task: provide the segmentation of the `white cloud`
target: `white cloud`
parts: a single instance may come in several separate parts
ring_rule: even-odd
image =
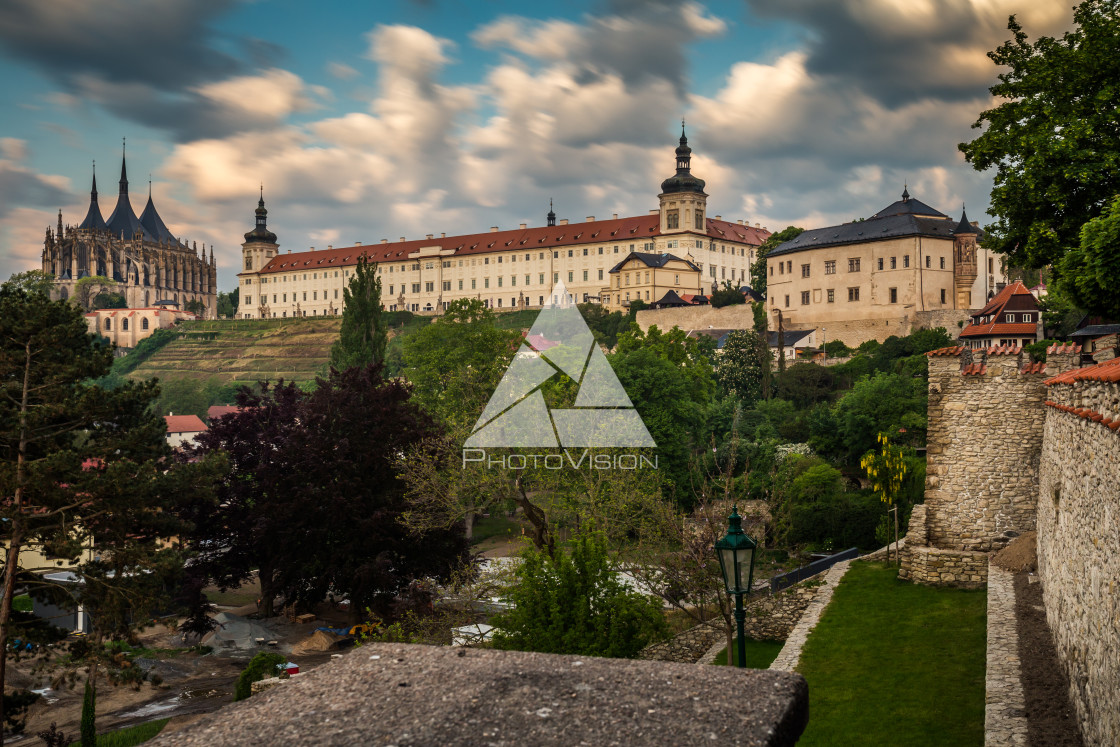
[[[302,80],[290,71],[271,69],[256,75],[239,76],[199,86],[193,89],[199,96],[227,109],[240,110],[251,115],[282,121],[295,112],[311,109],[314,105]]]

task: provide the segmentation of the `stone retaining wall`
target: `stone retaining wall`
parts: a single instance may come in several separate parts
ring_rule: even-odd
[[[984,552],[931,547],[928,542],[927,505],[919,504],[913,508],[902,554],[900,578],[927,585],[955,586],[965,588],[983,588],[987,583],[989,554]]]
[[[1120,614],[1120,382],[1120,361],[1077,371],[1065,381],[1049,382],[1038,497],[1038,562],[1048,623],[1070,682],[1070,691],[1086,744],[1120,745]]]

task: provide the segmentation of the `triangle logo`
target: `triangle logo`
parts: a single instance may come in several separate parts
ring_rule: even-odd
[[[543,308],[463,446],[474,448],[568,447],[577,448],[656,447],[655,443],[578,310],[574,299],[560,282],[553,289],[550,302]],[[580,384],[574,407],[549,410],[540,386],[561,373]]]

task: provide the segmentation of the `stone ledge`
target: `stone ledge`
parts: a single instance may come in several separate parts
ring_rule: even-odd
[[[156,738],[154,746],[275,744],[518,745],[629,744],[672,745],[716,742],[750,746],[795,745],[808,722],[808,686],[799,674],[670,663],[399,644],[370,644],[311,671],[289,683],[227,707],[172,734]]]

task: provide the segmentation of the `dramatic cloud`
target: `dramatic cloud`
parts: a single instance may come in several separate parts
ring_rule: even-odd
[[[48,208],[68,205],[74,198],[68,179],[64,177],[38,174],[34,172],[25,165],[28,155],[27,143],[20,139],[5,137],[0,139],[0,218],[4,218],[18,207]]]

